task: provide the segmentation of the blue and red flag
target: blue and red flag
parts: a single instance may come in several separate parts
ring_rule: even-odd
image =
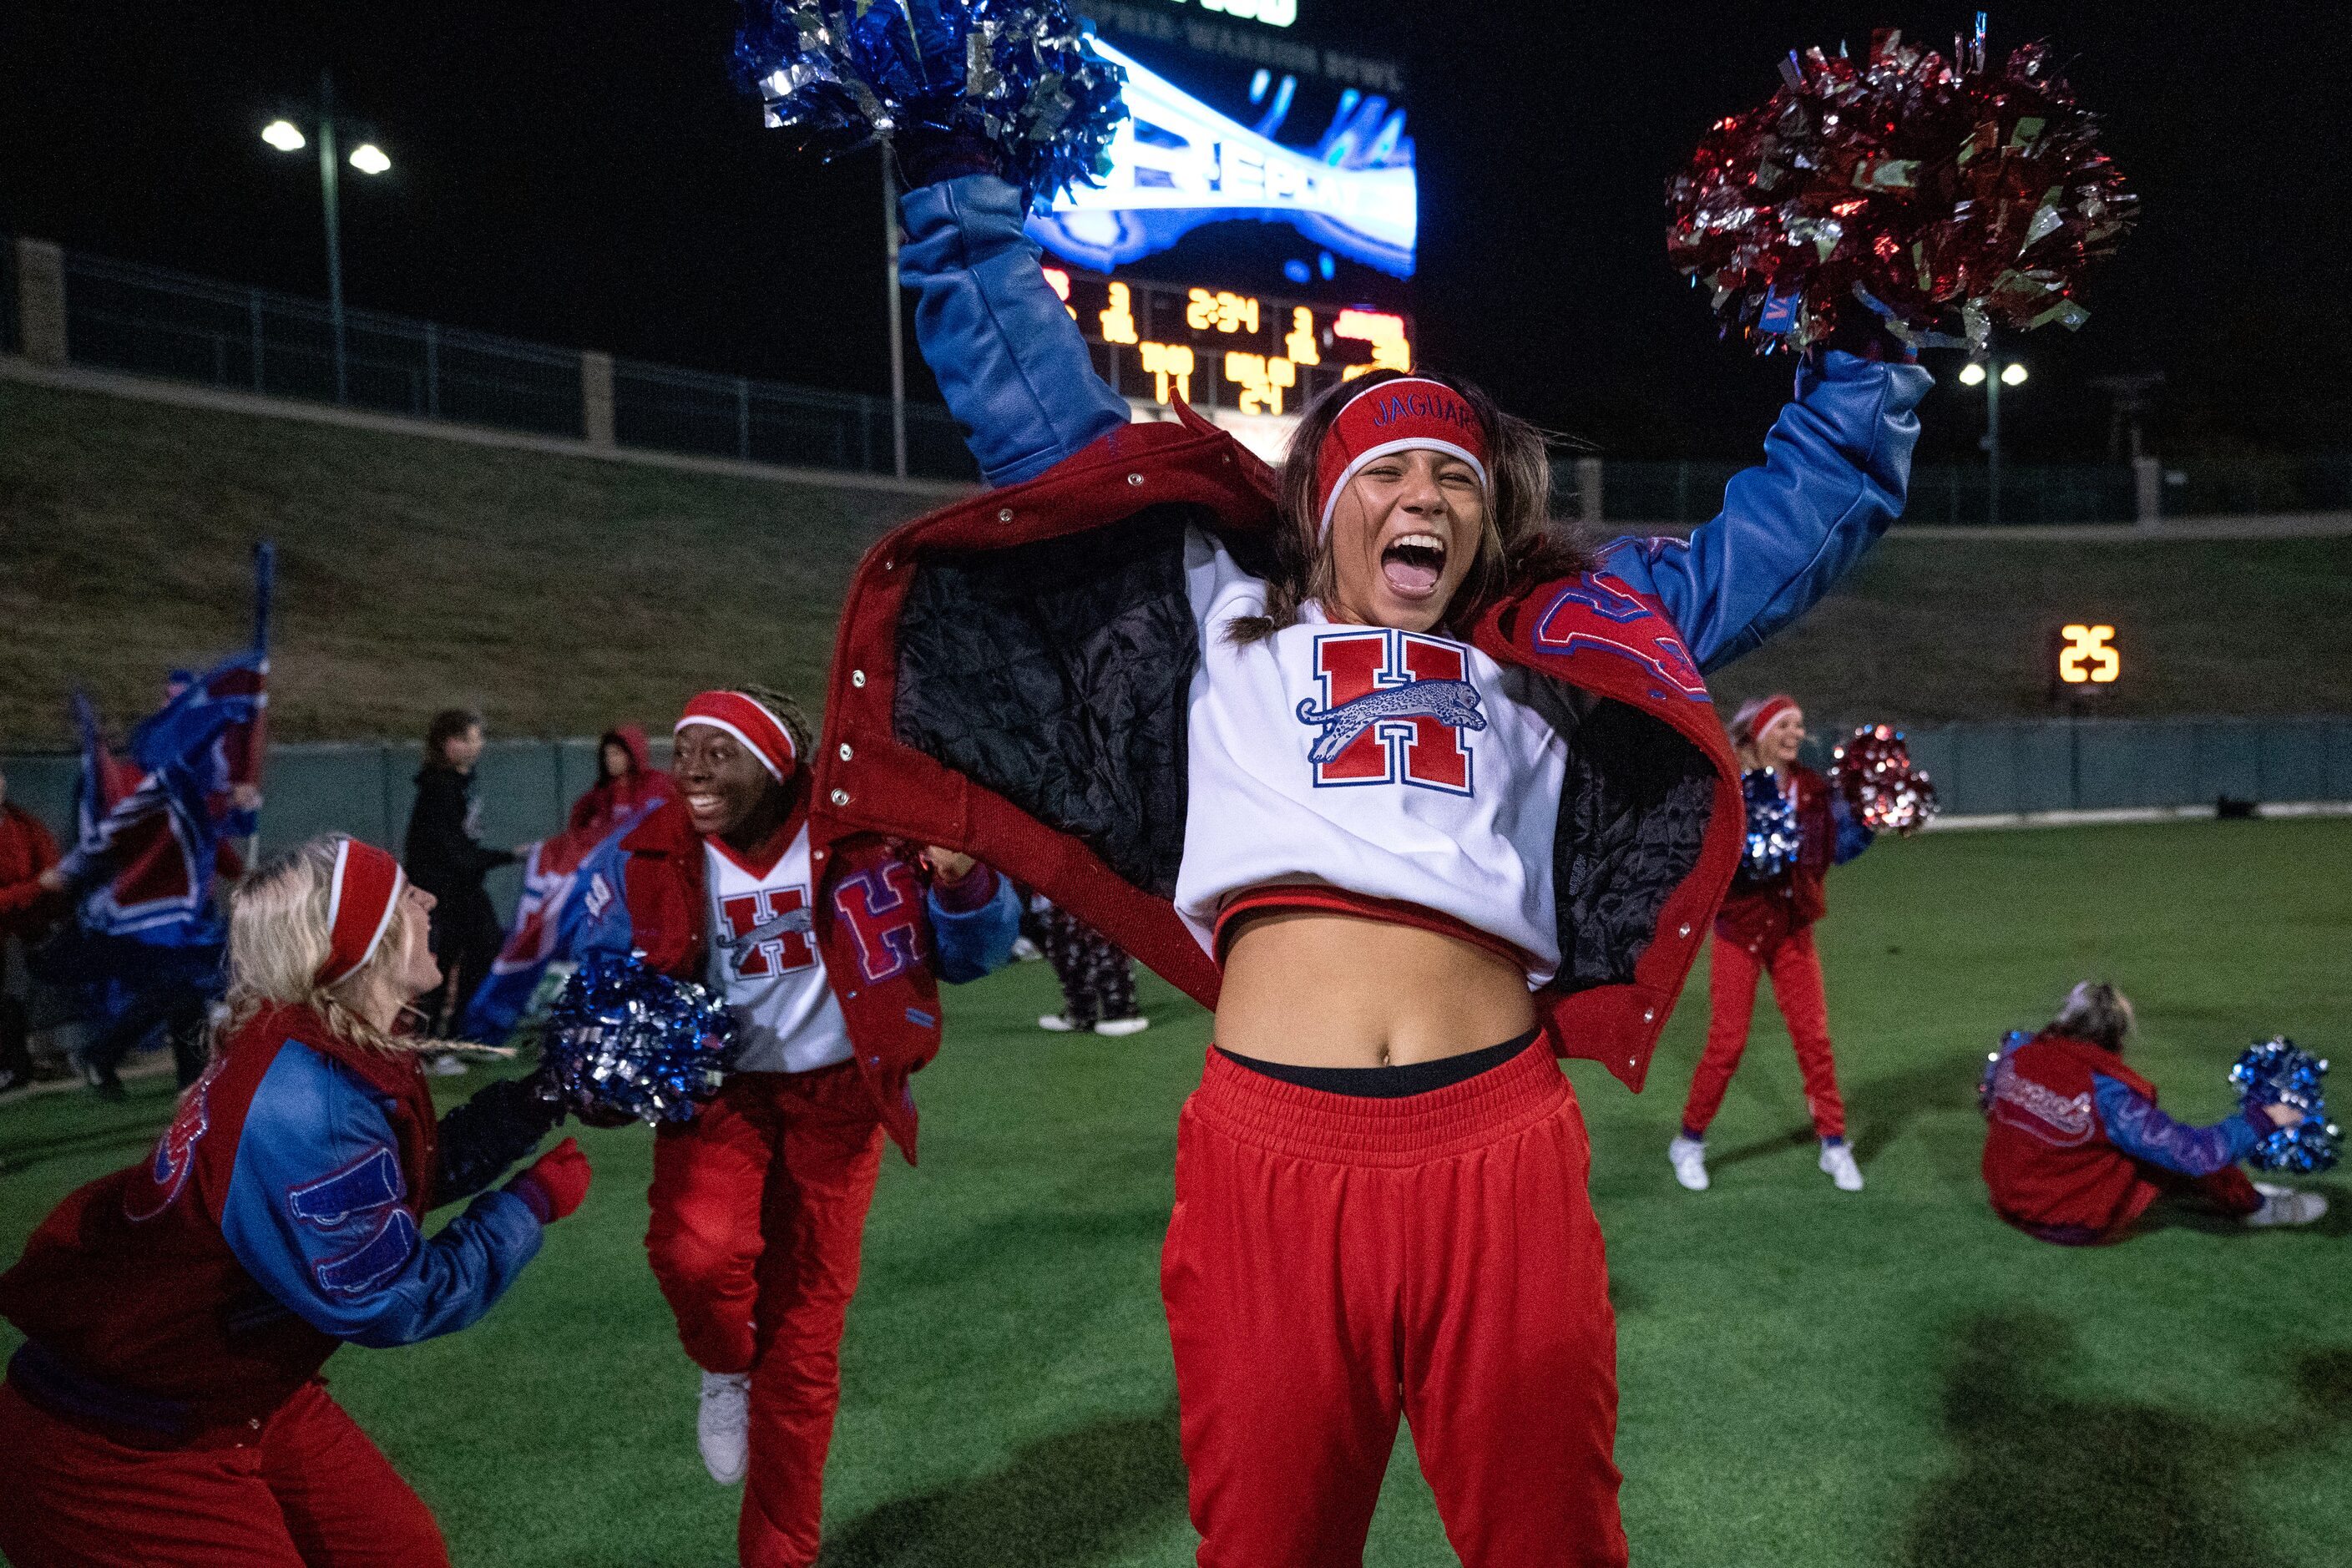
[[[257,826],[250,791],[259,788],[266,742],[268,618],[275,554],[266,542],[256,551],[255,643],[200,675],[173,671],[166,705],[134,728],[123,757],[109,749],[89,700],[77,695],[74,712],[81,731],[83,762],[76,794],[77,841],[63,868],[79,887],[79,924],[90,935],[133,938],[148,945],[178,948],[215,945],[222,939],[211,896],[224,837],[249,837]]]
[[[551,962],[576,962],[582,955],[582,936],[608,905],[622,895],[625,856],[619,845],[662,801],[650,800],[631,808],[607,825],[558,834],[536,845],[526,861],[523,890],[513,926],[498,958],[469,1001],[460,1029],[465,1038],[487,1044],[500,1044],[522,1016]]]

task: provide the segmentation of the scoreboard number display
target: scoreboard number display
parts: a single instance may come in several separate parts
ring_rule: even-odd
[[[1412,327],[1409,317],[1357,307],[1334,307],[1210,289],[1114,279],[1052,265],[1045,275],[1087,341],[1098,373],[1125,396],[1166,406],[1179,397],[1198,409],[1227,409],[1249,416],[1286,416],[1330,386],[1378,369],[1413,369]]]
[[[2115,626],[2104,624],[2073,623],[2062,626],[2053,639],[2053,659],[2052,671],[2054,693],[2066,698],[2092,697],[2113,689],[2122,674],[2123,661]]]

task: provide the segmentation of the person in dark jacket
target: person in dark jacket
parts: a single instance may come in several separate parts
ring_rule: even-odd
[[[653,767],[644,729],[629,722],[607,731],[599,740],[599,779],[572,805],[566,831],[601,837],[643,805],[670,798],[675,792],[669,773]]]
[[[1750,877],[1744,866],[1715,922],[1709,990],[1711,1015],[1706,1047],[1693,1079],[1678,1133],[1669,1143],[1668,1157],[1679,1185],[1696,1192],[1708,1187],[1704,1139],[1747,1047],[1759,981],[1768,973],[1800,1065],[1808,1110],[1820,1143],[1819,1167],[1843,1191],[1861,1191],[1864,1180],[1846,1139],[1843,1100],[1838,1089],[1822,973],[1811,927],[1826,911],[1824,872],[1862,854],[1874,837],[1821,774],[1796,761],[1806,734],[1802,711],[1788,695],[1778,693],[1742,704],[1728,728],[1744,776],[1752,782],[1760,769],[1794,813],[1798,844],[1793,864],[1769,878]]]
[[[2324,1195],[2248,1180],[2237,1163],[2274,1131],[2300,1123],[2303,1112],[2282,1105],[2251,1106],[2210,1127],[2189,1127],[2158,1110],[2156,1086],[2119,1060],[2135,1019],[2131,1002],[2112,985],[2086,981],[2074,987],[2058,1014],[2039,1034],[2012,1033],[1988,1068],[1979,1092],[1989,1132],[1981,1167],[1993,1207],[2003,1220],[2040,1239],[2067,1246],[2117,1240],[2159,1196],[2185,1199],[2254,1226],[2310,1224],[2326,1212]]]
[[[5,982],[10,941],[18,939],[28,946],[67,911],[65,878],[57,869],[60,857],[54,837],[37,817],[6,798],[6,778],[0,774],[0,982]],[[22,1086],[32,1079],[27,1016],[22,1001],[0,985],[0,1093]]]
[[[432,914],[431,945],[444,974],[442,986],[422,1002],[425,1033],[443,1037],[453,1027],[464,1004],[495,961],[502,941],[502,927],[483,882],[488,871],[515,862],[526,850],[488,847],[478,838],[479,809],[473,775],[485,744],[483,717],[471,709],[450,709],[435,715],[427,729],[425,764],[415,779],[416,792],[404,838],[404,865],[409,879],[437,900]],[[437,1058],[429,1070],[443,1074],[464,1070],[458,1058]]]
[[[0,1279],[0,1313],[24,1333],[0,1394],[0,1552],[22,1568],[229,1568],[302,1563],[311,1568],[437,1568],[449,1561],[432,1513],[323,1386],[319,1371],[341,1345],[403,1346],[466,1328],[488,1310],[540,1250],[545,1228],[577,1207],[590,1183],[587,1161],[569,1139],[494,1192],[490,1185],[551,1130],[561,1112],[526,1079],[503,1079],[437,1119],[413,1041],[395,1033],[405,1003],[440,980],[425,940],[430,895],[407,884],[390,854],[345,837],[317,839],[260,868],[236,894],[228,937],[230,1012],[208,1066],[149,1155],[68,1195]],[[425,1237],[429,1211],[469,1198],[464,1212]]]

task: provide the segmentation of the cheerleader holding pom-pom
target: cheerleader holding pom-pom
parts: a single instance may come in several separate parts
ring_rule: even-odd
[[[1106,132],[1102,73],[1055,5],[859,9],[825,1],[745,40],[772,122],[828,151],[886,135],[908,177],[902,262],[921,347],[994,492],[905,526],[868,553],[846,603],[817,760],[812,832],[824,843],[886,831],[982,854],[1215,1008],[1215,1043],[1178,1131],[1176,1203],[1161,1265],[1200,1562],[1210,1568],[1358,1564],[1401,1415],[1409,1420],[1451,1542],[1465,1564],[1620,1563],[1613,1331],[1581,1118],[1554,1055],[1588,1056],[1634,1088],[1742,852],[1743,796],[1701,674],[1750,650],[1814,604],[1900,511],[1927,378],[1874,310],[1792,292],[1755,320],[1805,353],[1761,467],[1732,480],[1722,513],[1687,540],[1631,538],[1582,552],[1550,535],[1549,455],[1538,432],[1454,376],[1376,370],[1309,403],[1278,475],[1192,411],[1142,426],[1104,383],[1022,227],[1031,195],[1081,176]],[[1810,196],[1818,177],[1736,165],[1726,177]],[[1802,253],[1827,258],[1844,241],[1812,221]],[[1868,249],[1868,221],[1840,227]]]
[[[1709,988],[1711,1012],[1707,1037],[1668,1157],[1678,1184],[1694,1192],[1707,1188],[1705,1136],[1746,1049],[1759,980],[1769,973],[1775,1001],[1788,1026],[1801,1072],[1807,1108],[1821,1145],[1820,1167],[1842,1191],[1861,1191],[1864,1181],[1846,1139],[1821,964],[1811,928],[1826,910],[1823,872],[1861,854],[1875,836],[1829,780],[1796,761],[1806,734],[1803,714],[1790,697],[1776,694],[1743,704],[1728,728],[1750,792],[1763,792],[1762,813],[1751,799],[1750,839],[1771,839],[1744,860],[1731,894],[1715,921]],[[1779,819],[1769,826],[1755,819],[1769,811]]]
[[[340,1345],[401,1346],[467,1328],[491,1307],[539,1250],[545,1226],[576,1209],[590,1184],[587,1161],[568,1139],[495,1193],[484,1190],[560,1117],[531,1079],[500,1080],[437,1121],[419,1056],[429,1041],[395,1032],[407,1005],[442,983],[426,939],[432,896],[408,883],[393,857],[352,839],[322,838],[264,865],[236,892],[227,942],[229,1023],[152,1156],[70,1194],[44,1223],[0,1283],[0,1312],[26,1334],[0,1393],[0,1551],[21,1568],[246,1568],[257,1565],[444,1565],[449,1561],[433,1515],[318,1380],[320,1367]],[[428,1210],[471,1196],[472,1204],[428,1239],[421,1228]]]
[[[1586,1137],[1556,1051],[1596,1058],[1635,1086],[1740,848],[1738,778],[1699,675],[1792,620],[1869,545],[1900,506],[1924,372],[1840,352],[1806,363],[1760,469],[1734,481],[1724,514],[1689,541],[1624,540],[1586,557],[1549,533],[1549,459],[1539,435],[1454,377],[1371,374],[1311,405],[1278,478],[1204,421],[1140,426],[1102,382],[1022,230],[1024,198],[966,138],[900,139],[914,189],[902,205],[920,342],[998,495],[908,526],[870,555],[850,596],[817,767],[821,830],[887,829],[961,844],[1056,900],[1216,1007],[1216,1044],[1179,1131],[1177,1204],[1162,1266],[1201,1562],[1221,1567],[1358,1563],[1401,1414],[1409,1419],[1452,1541],[1468,1564],[1623,1562],[1613,1462],[1614,1349],[1601,1238],[1585,1190]],[[1054,680],[1004,682],[1003,669],[1053,669]]]

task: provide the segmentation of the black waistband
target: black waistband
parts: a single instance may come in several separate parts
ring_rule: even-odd
[[[1489,1047],[1423,1062],[1369,1068],[1326,1068],[1268,1062],[1214,1047],[1235,1065],[1283,1082],[1329,1093],[1363,1098],[1400,1098],[1445,1088],[1498,1068],[1532,1046],[1541,1030],[1531,1029],[1518,1037]]]

